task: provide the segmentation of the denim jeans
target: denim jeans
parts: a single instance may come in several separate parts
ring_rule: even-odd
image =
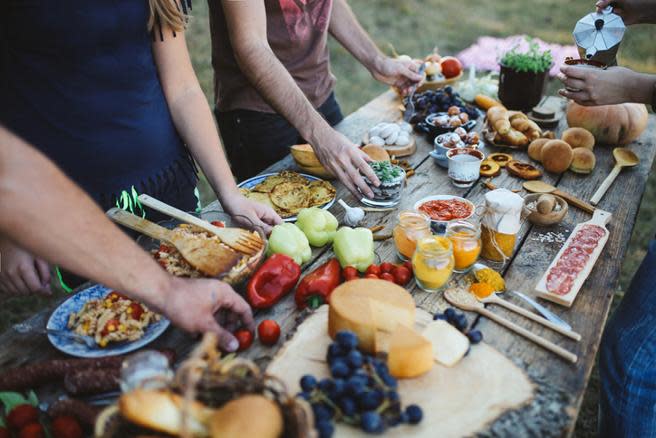
[[[240,181],[256,175],[274,163],[284,158],[289,152],[289,147],[295,144],[305,143],[297,129],[279,114],[239,109],[225,112],[214,111],[220,129],[221,135],[231,166],[233,174]],[[327,99],[317,110],[330,125],[334,126],[344,118],[333,92]]]
[[[649,243],[648,253],[637,271],[623,300],[607,325],[602,342],[599,361],[600,377],[602,387],[600,401],[600,436],[611,438],[632,437],[641,438],[656,437],[656,239]]]

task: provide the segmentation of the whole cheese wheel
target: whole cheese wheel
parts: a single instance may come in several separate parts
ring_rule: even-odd
[[[396,328],[391,337],[389,347],[387,363],[391,375],[397,378],[411,378],[419,376],[431,370],[434,361],[433,354],[433,345],[429,340],[406,325],[399,324]]]
[[[376,339],[379,332],[392,333],[400,323],[410,327],[414,327],[415,317],[415,304],[411,295],[402,287],[388,281],[369,279],[358,279],[349,281],[337,287],[332,293],[330,297],[328,328],[329,335],[334,338],[337,332],[343,330],[353,331],[359,338],[359,348],[366,352],[371,353],[378,351]]]

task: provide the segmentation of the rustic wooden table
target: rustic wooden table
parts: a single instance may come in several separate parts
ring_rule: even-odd
[[[580,360],[573,365],[484,318],[475,319],[476,327],[483,332],[485,341],[499,350],[525,370],[537,385],[537,396],[530,405],[501,417],[485,431],[481,431],[482,436],[566,436],[572,433],[583,396],[593,365],[614,292],[617,288],[621,265],[635,222],[639,206],[656,149],[653,139],[656,128],[656,117],[650,116],[648,128],[639,141],[630,146],[642,160],[638,167],[623,172],[598,206],[614,214],[609,226],[610,238],[596,266],[570,309],[543,302],[546,306],[569,322],[583,337],[582,342],[574,342],[497,306],[494,311],[577,354]],[[560,243],[541,242],[538,237],[549,231],[568,235],[576,224],[589,219],[591,215],[572,207],[561,225],[545,229],[525,223],[520,231],[516,253],[512,260],[502,268],[508,287],[531,295],[534,287],[560,248]],[[464,197],[479,205],[488,189],[479,184],[467,189],[456,189],[450,182],[445,169],[437,166],[429,155],[432,147],[423,137],[417,135],[417,153],[407,158],[417,171],[409,180],[398,210],[411,209],[416,201],[429,194],[452,194]],[[0,336],[0,370],[40,360],[61,356],[43,335],[22,334],[9,330]],[[368,128],[381,121],[397,120],[400,115],[400,102],[394,93],[388,91],[350,115],[338,126],[338,130],[355,142],[359,142]],[[614,165],[610,146],[596,147],[597,167],[591,176],[580,176],[569,172],[562,175],[545,174],[543,180],[584,199],[589,199]],[[280,324],[284,337],[292,335],[301,318],[290,295],[269,311],[256,313],[257,320],[274,319]],[[174,348],[184,358],[196,340],[176,329],[170,329],[151,346]],[[417,304],[429,312],[434,312],[447,306],[441,294],[429,294],[415,288],[412,292]],[[269,349],[257,343],[245,354],[262,366],[266,366],[282,343]],[[366,214],[365,226],[384,225],[389,233],[396,222],[396,212]],[[330,248],[314,249],[312,261],[303,268],[308,273],[333,255]],[[395,249],[391,240],[376,243],[376,252],[383,261],[395,261]],[[499,187],[520,189],[522,181],[503,172],[492,181]],[[38,327],[44,327],[52,307],[35,315],[26,322]],[[289,156],[265,170],[269,172],[297,168]],[[340,184],[336,182],[337,196],[351,205],[358,205],[357,200]],[[53,385],[38,392],[42,399],[50,400],[61,394],[62,389]],[[336,204],[331,210],[341,221],[344,211]],[[525,152],[511,151],[517,159],[528,161]],[[512,294],[505,294],[504,298],[524,307]],[[561,131],[565,125],[564,120],[556,132]],[[496,151],[487,148],[483,151],[487,154]],[[207,209],[216,209],[218,205],[210,205]]]

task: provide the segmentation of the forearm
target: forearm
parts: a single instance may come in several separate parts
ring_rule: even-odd
[[[145,252],[108,220],[103,213],[84,192],[74,184],[46,158],[0,126],[0,206],[0,233],[31,252],[80,275],[119,290],[158,309],[162,307],[170,288],[170,277]]]
[[[317,147],[321,145],[321,137],[332,129],[312,105],[300,89],[292,77],[266,43],[256,43],[252,44],[244,44],[236,48],[236,58],[243,73],[264,99],[276,112],[284,117],[298,130],[301,136]]]
[[[335,0],[333,6],[329,29],[330,34],[344,47],[361,63],[370,71],[374,71],[378,69],[378,65],[383,61],[385,57],[362,27],[352,11],[346,0]]]
[[[221,198],[233,194],[238,190],[225,154],[207,101],[200,87],[196,81],[196,86],[184,92],[168,105],[170,109],[174,123],[179,134],[187,145],[194,158],[201,168],[215,192]]]
[[[656,74],[639,73],[635,72],[632,78],[627,83],[629,86],[627,90],[627,101],[632,102],[650,105],[654,104],[653,99],[656,82]]]

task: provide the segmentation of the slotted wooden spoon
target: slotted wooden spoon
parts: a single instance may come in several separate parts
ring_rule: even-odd
[[[625,167],[633,167],[639,164],[640,160],[636,154],[628,148],[618,147],[613,150],[613,155],[615,159],[616,163],[611,172],[594,194],[590,201],[592,205],[597,205],[606,192],[610,187],[621,171]]]
[[[118,223],[155,239],[166,241],[176,248],[184,259],[193,267],[207,276],[215,277],[228,272],[238,263],[242,255],[223,245],[217,240],[204,238],[190,238],[120,209],[112,208],[106,213],[110,218]]]
[[[550,193],[559,196],[564,199],[570,204],[578,208],[591,214],[595,212],[595,207],[580,199],[566,192],[559,190],[554,186],[539,180],[531,180],[523,183],[524,190],[534,193]]]
[[[138,199],[144,205],[186,223],[192,224],[206,231],[215,235],[224,243],[237,251],[247,255],[252,256],[258,253],[262,250],[264,243],[259,236],[240,228],[223,228],[217,227],[208,222],[147,195],[141,194]]]
[[[445,299],[451,304],[463,310],[475,312],[490,319],[516,333],[525,337],[540,346],[554,353],[564,359],[572,363],[576,363],[578,359],[576,355],[553,343],[500,316],[495,314],[487,309],[471,295],[458,294],[455,290],[446,290],[444,294]]]

